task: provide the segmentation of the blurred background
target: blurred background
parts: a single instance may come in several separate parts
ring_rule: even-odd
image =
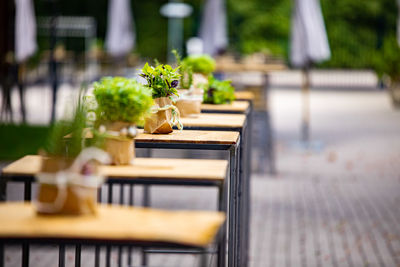
[[[41,0],[27,1],[1,0],[0,5],[1,110],[0,125],[0,167],[26,154],[35,154],[42,145],[51,121],[63,115],[71,98],[84,86],[106,75],[135,77],[145,62],[175,63],[169,51],[176,47],[183,56],[191,53],[208,52],[217,60],[216,76],[232,80],[237,91],[251,91],[255,96],[253,139],[253,160],[251,252],[250,266],[400,266],[400,91],[399,0],[320,0],[302,8],[296,0],[195,0],[189,1],[137,0],[123,1],[97,0]],[[160,188],[154,202],[156,208],[187,208],[182,202],[195,209],[211,209],[216,204],[204,201],[206,192],[165,190]],[[299,50],[325,51],[314,58],[310,57],[301,64],[295,64],[293,53],[297,9],[309,14],[299,22],[320,30],[299,33],[307,41]],[[171,266],[192,266],[193,262],[189,255],[184,262],[165,255],[154,259],[153,264],[161,263]],[[43,259],[56,262],[56,253],[38,251],[32,260],[40,267]],[[19,266],[15,251],[9,251],[9,266]],[[22,189],[15,185],[8,188],[10,196]],[[171,152],[157,151],[154,156],[172,156]],[[83,255],[83,260],[91,261],[90,255]],[[183,156],[174,151],[173,157]],[[317,15],[322,13],[322,22]],[[204,153],[204,157],[215,156]]]

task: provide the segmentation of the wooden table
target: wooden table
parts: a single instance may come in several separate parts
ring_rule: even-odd
[[[223,113],[242,114],[246,114],[249,112],[250,104],[248,101],[233,101],[232,103],[228,104],[202,104],[201,107],[201,111],[204,113]]]
[[[237,246],[237,211],[239,208],[239,190],[240,192],[239,176],[240,170],[243,169],[240,158],[241,138],[241,132],[243,128],[233,129],[224,126],[224,130],[216,131],[219,128],[208,127],[190,127],[184,126],[185,129],[181,131],[176,130],[169,134],[146,134],[141,131],[139,135],[135,138],[135,145],[137,148],[162,149],[189,149],[212,150],[224,150],[229,152],[229,176],[228,185],[230,194],[228,204],[228,227],[229,231],[228,238],[228,266],[234,266],[238,261],[235,247]]]
[[[227,131],[236,131],[240,133],[241,141],[239,145],[239,173],[236,187],[238,192],[237,205],[235,205],[236,209],[234,212],[236,216],[234,220],[236,222],[235,232],[237,235],[235,242],[235,250],[234,255],[237,255],[235,262],[237,263],[241,261],[240,257],[244,252],[240,252],[247,247],[241,244],[246,239],[244,229],[248,229],[251,225],[247,225],[248,221],[244,218],[245,214],[245,209],[250,207],[250,187],[249,179],[250,175],[249,168],[250,168],[248,158],[250,146],[250,136],[247,118],[245,114],[216,114],[202,113],[195,117],[180,118],[184,128],[184,129],[195,130]],[[235,266],[233,262],[231,266]],[[244,226],[243,223],[247,223]]]
[[[225,219],[225,215],[221,212],[203,211],[167,211],[143,208],[102,205],[98,205],[98,214],[94,216],[38,216],[32,204],[19,202],[0,203],[0,266],[4,266],[4,244],[56,244],[63,245],[68,244],[79,245],[118,245],[142,247],[169,248],[192,251],[196,250],[204,252],[216,238],[217,234]],[[207,266],[207,260],[202,260],[203,266]]]
[[[229,231],[228,238],[228,262],[231,262],[230,266],[233,266],[234,258],[235,235],[236,215],[235,211],[238,209],[238,177],[239,157],[240,135],[238,132],[228,131],[207,131],[185,130],[180,131],[176,130],[169,134],[146,134],[141,130],[139,130],[139,134],[135,139],[135,145],[137,148],[178,149],[192,149],[215,150],[224,150],[229,152],[229,174],[228,185],[229,197],[227,205],[228,205],[228,227]],[[31,199],[31,182],[24,181],[25,185],[25,191],[24,195],[26,200]],[[27,177],[16,176],[15,179],[25,178]],[[4,185],[5,179],[1,179],[0,182]],[[6,176],[4,168],[2,175]]]
[[[243,186],[243,194],[244,201],[242,201],[240,210],[244,212],[243,214],[238,217],[244,221],[240,224],[244,225],[241,232],[242,237],[239,239],[243,240],[243,250],[242,255],[248,255],[250,227],[251,191],[250,189],[251,185],[251,148],[252,144],[251,140],[253,115],[253,104],[254,94],[251,92],[237,92],[239,97],[245,97],[249,100],[243,101],[233,101],[232,103],[219,105],[211,104],[202,104],[202,112],[207,113],[237,114],[243,114],[246,116],[247,126],[247,130],[246,139],[242,138],[245,149],[245,157],[242,159],[246,161],[244,165],[245,178],[242,182]],[[215,120],[222,120],[216,116],[209,118],[205,116],[200,120],[201,122],[205,121],[212,122]],[[232,120],[229,115],[224,115],[225,117],[223,121],[225,123],[229,123],[229,120]],[[189,121],[193,124],[196,121]],[[248,258],[247,256],[243,256],[244,258]]]
[[[250,101],[250,102],[254,101],[255,97],[254,93],[250,91],[235,91],[235,96],[236,100]]]
[[[130,185],[129,205],[133,206],[133,185],[137,184],[146,185],[168,185],[191,186],[215,186],[218,190],[218,210],[226,213],[227,196],[229,192],[226,192],[226,179],[228,164],[227,160],[218,160],[176,159],[154,158],[135,158],[133,165],[118,166],[106,165],[99,166],[99,172],[107,177],[108,191],[108,203],[111,204],[113,197],[113,185],[119,185],[121,190],[119,204],[124,204],[124,194],[123,185]],[[2,173],[3,179],[7,179],[13,181],[20,181],[30,184],[35,180],[35,175],[39,173],[41,168],[42,157],[37,155],[28,155],[10,164],[3,169]],[[225,242],[221,242],[218,249],[219,266],[224,266],[225,255],[226,253]],[[222,239],[226,241],[226,228],[222,234]],[[30,200],[30,191],[24,199]],[[149,206],[149,200],[147,199],[143,205]],[[128,253],[128,264],[130,264],[130,253]],[[96,256],[99,256],[99,248],[97,248]],[[142,261],[147,262],[144,256]],[[101,199],[101,194],[99,194],[99,202]],[[111,258],[106,257],[107,261]],[[76,254],[80,254],[79,250]]]

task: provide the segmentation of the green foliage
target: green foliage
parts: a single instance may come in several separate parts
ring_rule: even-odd
[[[234,92],[234,88],[231,84],[231,81],[227,80],[223,81],[218,80],[211,75],[209,77],[209,86],[205,88],[204,89],[204,98],[203,96],[204,103],[217,104],[221,104],[230,103],[235,99]]]
[[[392,81],[396,82],[400,82],[400,48],[395,37],[392,37],[385,39],[381,55],[376,59],[376,69],[379,76],[381,76],[384,74],[388,75]]]
[[[88,111],[84,102],[81,91],[74,111],[71,119],[63,119],[56,122],[52,125],[44,147],[45,152],[48,156],[67,157],[75,157],[86,147],[92,145],[100,146],[102,142],[100,135],[95,135],[87,144],[85,133],[89,125],[87,119],[88,115]]]
[[[178,67],[179,65],[180,80],[179,84],[180,88],[185,89],[189,89],[191,86],[193,82],[193,74],[192,67],[189,65],[182,62],[180,54],[176,51],[178,50],[173,50],[172,52],[176,59]]]
[[[4,124],[0,124],[0,160],[12,160],[17,159],[29,154],[37,154],[40,148],[44,146],[46,142],[46,138],[49,133],[49,126],[37,126],[24,124],[20,125]]]
[[[290,29],[290,24],[291,6],[292,0],[282,0],[278,1],[272,0],[254,0],[250,1],[234,0],[227,0],[229,24],[230,40],[234,49],[240,53],[249,54],[256,52],[262,52],[266,54],[270,54],[283,57],[287,56],[288,40]]]
[[[215,60],[208,55],[193,55],[185,58],[182,62],[182,64],[187,66],[191,68],[194,73],[201,73],[207,75],[211,74],[215,69],[216,65]]]
[[[143,122],[144,117],[149,111],[153,103],[151,96],[151,91],[146,86],[142,85],[135,80],[122,77],[105,77],[100,80],[100,82],[94,82],[94,90],[93,92],[97,102],[96,116],[98,122],[112,122],[119,121],[128,122],[134,124],[139,124]]]
[[[155,67],[150,66],[147,62],[142,69],[141,77],[145,78],[147,82],[147,86],[152,89],[152,97],[155,98],[164,97],[168,97],[174,95],[178,95],[176,87],[178,86],[180,74],[178,72],[179,67],[174,69],[169,65],[164,65],[160,64]]]

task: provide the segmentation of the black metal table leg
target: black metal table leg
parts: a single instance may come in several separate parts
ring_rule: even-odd
[[[218,257],[217,266],[220,267],[225,267],[226,263],[226,256],[227,234],[227,224],[226,222],[222,225],[221,236],[220,241],[218,245]],[[218,188],[218,210],[226,213],[227,211],[227,188],[227,182],[221,184]]]
[[[59,245],[59,267],[65,267],[65,245]]]
[[[30,201],[31,199],[31,189],[32,185],[31,181],[25,181],[24,184],[24,200],[26,201]]]
[[[0,243],[0,267],[4,267],[4,252],[5,246],[3,242],[1,240]]]
[[[81,245],[79,244],[77,244],[75,248],[75,267],[80,267],[81,265]]]
[[[229,195],[228,218],[228,266],[232,267],[236,266],[235,244],[236,238],[235,230],[236,228],[235,222],[236,214],[236,205],[237,199],[236,192],[237,168],[237,151],[239,147],[235,146],[230,149],[229,162],[229,169],[230,167],[229,176],[230,176],[228,180],[229,186]]]
[[[150,186],[148,185],[144,185],[143,188],[143,200],[142,198],[143,204],[142,202],[143,207],[149,207],[150,205],[150,194],[151,194],[150,190]],[[141,254],[141,265],[143,266],[147,266],[148,262],[148,259],[147,254],[144,249],[142,249]]]
[[[111,265],[111,246],[107,246],[106,249],[106,267],[110,267]],[[108,185],[108,203],[111,204],[112,204],[113,194],[113,185],[114,184],[110,183]]]
[[[2,202],[6,201],[7,197],[6,198],[7,192],[7,177],[1,176],[0,177],[0,202]]]

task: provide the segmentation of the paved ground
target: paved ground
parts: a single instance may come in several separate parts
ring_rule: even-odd
[[[271,92],[271,105],[273,124],[275,128],[278,176],[253,175],[252,197],[251,267],[278,266],[400,266],[400,111],[394,111],[385,92],[377,91],[359,91],[355,92],[319,90],[313,91],[311,100],[312,120],[312,139],[319,150],[304,152],[295,145],[299,135],[300,117],[300,98],[298,91],[278,89]],[[170,187],[157,187],[152,190],[153,206],[160,208],[177,209],[214,209],[216,205],[215,191],[207,189],[186,189]],[[154,266],[195,266],[196,258],[192,256],[168,256],[162,255],[151,257],[150,264]],[[32,266],[57,266],[56,248],[33,250],[31,260]],[[6,253],[7,266],[18,266],[19,250],[11,248]],[[93,254],[89,249],[83,255],[84,266],[92,266]],[[11,198],[16,199],[21,189],[14,185],[9,188]],[[67,265],[72,267],[74,256],[72,248],[67,254]],[[139,200],[141,191],[137,188],[134,196]],[[115,252],[112,260],[117,261]]]

